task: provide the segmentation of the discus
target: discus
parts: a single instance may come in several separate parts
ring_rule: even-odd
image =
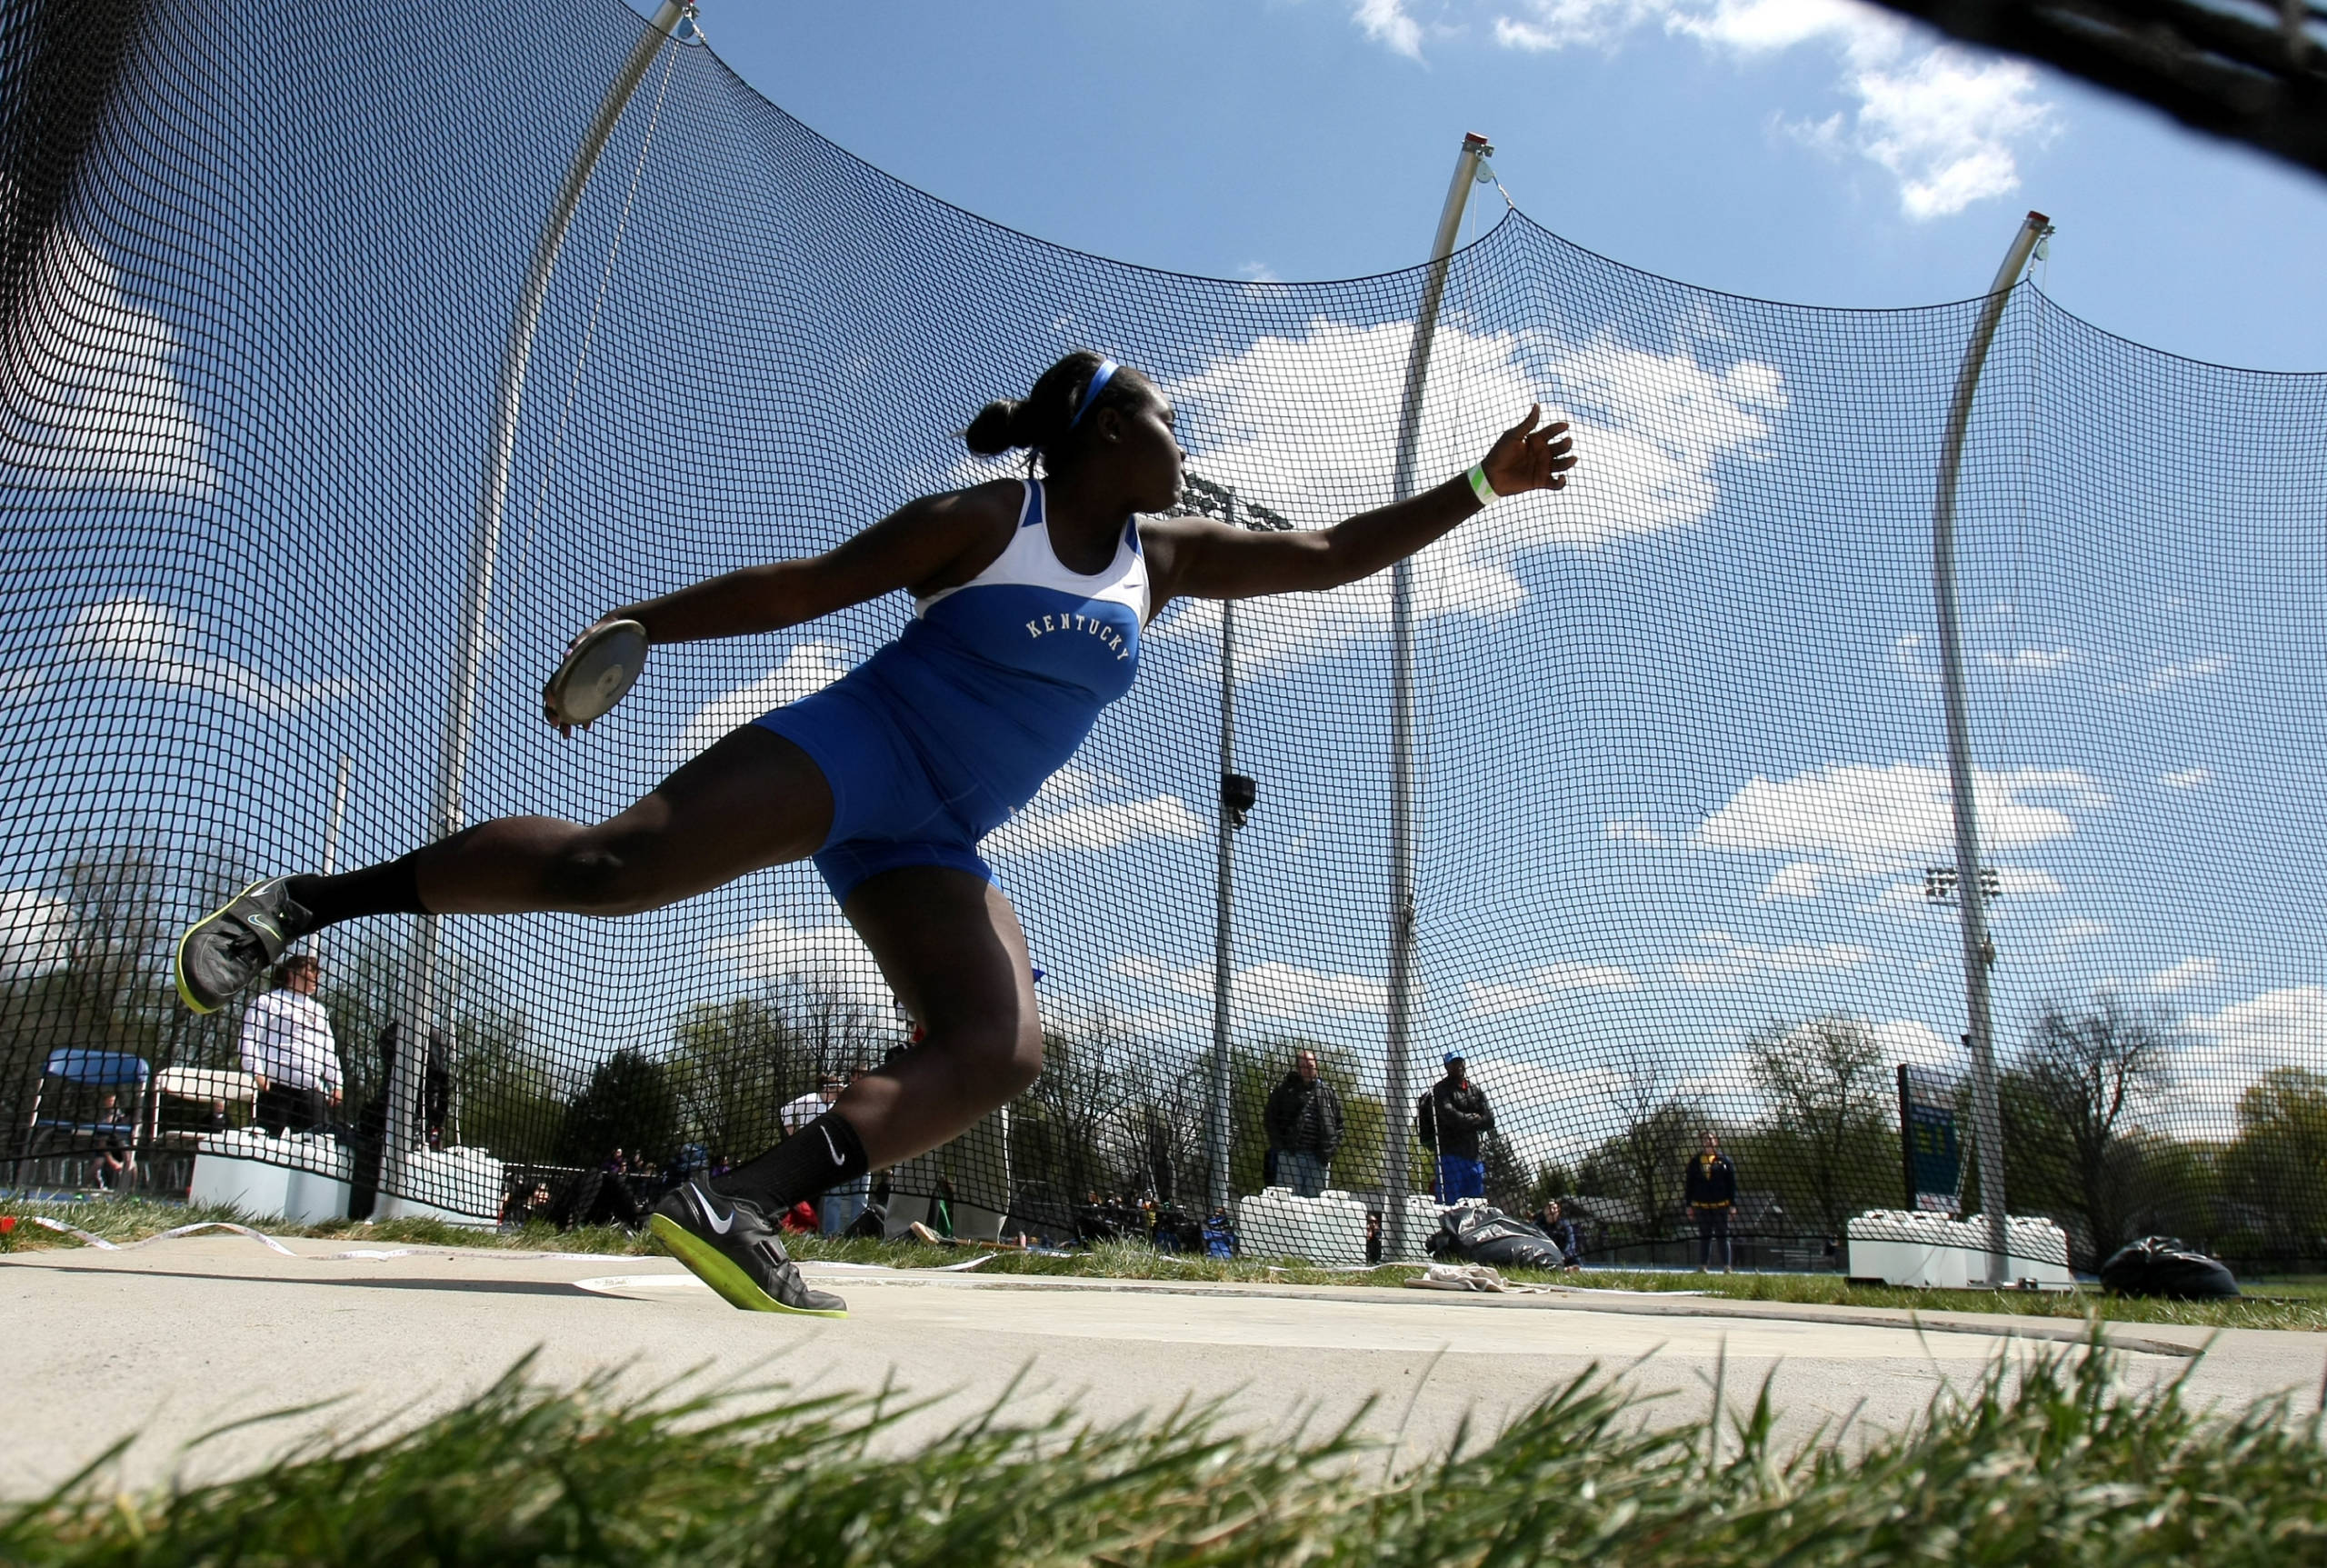
[[[578,638],[566,654],[544,689],[544,713],[554,724],[585,727],[613,709],[629,691],[641,673],[649,644],[643,625],[633,620],[617,620],[598,625]]]

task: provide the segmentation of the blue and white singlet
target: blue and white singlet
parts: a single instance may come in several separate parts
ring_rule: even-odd
[[[974,845],[1032,798],[1078,748],[1105,705],[1129,692],[1137,673],[1140,633],[1149,609],[1149,584],[1134,518],[1106,569],[1089,576],[1068,570],[1052,548],[1041,482],[1028,479],[1019,524],[1003,553],[972,581],[916,601],[914,618],[897,639],[831,686],[754,721],[802,747],[824,774],[835,802],[832,832],[814,862],[838,900],[878,872],[911,865],[944,864],[993,879]]]

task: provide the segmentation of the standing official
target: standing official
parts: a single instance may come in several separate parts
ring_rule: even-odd
[[[1448,1053],[1443,1058],[1445,1074],[1429,1091],[1429,1113],[1434,1133],[1440,1202],[1450,1204],[1464,1198],[1483,1198],[1484,1165],[1482,1152],[1482,1137],[1494,1127],[1494,1120],[1483,1092],[1467,1079],[1465,1058],[1459,1053]]]
[[[283,960],[274,971],[275,988],[254,999],[245,1010],[239,1045],[242,1064],[255,1078],[258,1091],[255,1121],[275,1136],[318,1128],[342,1099],[343,1072],[328,1015],[315,998],[320,969],[314,955],[295,954]]]
[[[1732,1253],[1730,1221],[1737,1198],[1737,1178],[1733,1164],[1720,1151],[1717,1134],[1708,1129],[1703,1134],[1701,1152],[1690,1160],[1684,1177],[1684,1198],[1696,1222],[1700,1242],[1699,1273],[1707,1272],[1716,1243],[1720,1251],[1722,1273],[1731,1273]]]
[[[1273,1091],[1264,1107],[1264,1125],[1277,1183],[1290,1187],[1297,1197],[1318,1197],[1330,1179],[1330,1164],[1344,1134],[1344,1115],[1336,1091],[1320,1076],[1317,1057],[1305,1048],[1296,1053],[1293,1067]]]

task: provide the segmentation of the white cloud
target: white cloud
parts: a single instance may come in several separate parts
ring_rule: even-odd
[[[1884,1064],[1892,1066],[1902,1063],[1942,1071],[1961,1073],[1966,1069],[1969,1060],[1960,1040],[1944,1037],[1928,1024],[1916,1020],[1893,1020],[1873,1024],[1871,1030]]]
[[[1781,898],[1813,899],[1822,895],[1829,869],[1821,862],[1797,860],[1786,864],[1772,874],[1757,896],[1764,901]]]
[[[2160,782],[2168,787],[2179,790],[2195,789],[2210,784],[2214,776],[2210,770],[2202,765],[2165,773],[2160,776]]]
[[[1386,983],[1363,975],[1319,971],[1275,960],[1237,970],[1232,979],[1232,1001],[1234,1011],[1281,1019],[1297,1019],[1320,1012],[1381,1014],[1386,1010]],[[1118,954],[1111,965],[1114,973],[1171,993],[1209,998],[1214,994],[1214,970],[1209,965],[1172,965],[1141,954]]]
[[[1402,0],[1357,0],[1353,10],[1353,19],[1366,35],[1404,56],[1418,60],[1422,57],[1420,27],[1414,19],[1404,12]]]
[[[1696,829],[1689,841],[1693,847],[1743,853],[1779,853],[1795,857],[1774,873],[1762,893],[1763,898],[1817,896],[1828,880],[1901,872],[1933,860],[1944,864],[1952,858],[1953,832],[1949,779],[1942,769],[1901,761],[1888,764],[1833,764],[1777,782],[1756,774]],[[1974,792],[1982,844],[1998,850],[2021,848],[2070,835],[2077,825],[2062,804],[2085,809],[2105,807],[2108,799],[2087,775],[2074,770],[1974,770]],[[2049,874],[2027,868],[2003,868],[2006,891],[2058,892]]]
[[[1638,989],[1643,983],[1638,975],[1622,965],[1563,961],[1533,968],[1515,980],[1492,983],[1472,981],[1464,984],[1467,1016],[1481,1017],[1533,1009],[1554,1003],[1563,996],[1578,992]]]
[[[25,313],[17,337],[0,350],[0,463],[20,467],[44,487],[180,494],[207,492],[219,479],[207,457],[208,434],[192,414],[174,364],[176,343],[167,322],[128,303],[116,265],[68,228],[59,227],[44,242],[29,287],[35,296],[59,303],[58,308]]]
[[[696,710],[672,747],[668,760],[674,764],[696,755],[730,732],[771,711],[818,691],[847,674],[855,662],[844,649],[825,642],[813,641],[794,644],[782,664],[755,681],[725,693]]]
[[[1775,974],[1795,974],[1851,968],[1866,963],[1873,957],[1872,949],[1853,944],[1794,944],[1767,948],[1740,940],[1726,932],[1715,930],[1698,934],[1705,953],[1673,964],[1672,976],[1684,984],[1720,985],[1763,978]]]
[[[2210,956],[2191,956],[2148,977],[2147,984],[2151,990],[2169,994],[2212,984],[2219,977],[2221,967],[2219,960]]]
[[[994,854],[1026,856],[1111,849],[1139,840],[1154,838],[1201,839],[1213,832],[1213,824],[1197,816],[1177,794],[1137,797],[1120,781],[1083,766],[1071,764],[1051,777],[1034,801],[985,839],[985,850]]]
[[[744,981],[797,981],[819,987],[858,1006],[872,1020],[884,1022],[894,1016],[894,996],[874,958],[852,926],[844,922],[796,925],[781,914],[757,923],[740,936],[714,938],[705,944],[705,957],[732,965],[737,979]]]
[[[1583,548],[1694,524],[1716,505],[1723,480],[1758,454],[1788,399],[1780,372],[1761,361],[1706,364],[1687,348],[1662,355],[1604,339],[1576,345],[1539,344],[1511,334],[1473,334],[1452,319],[1439,325],[1418,444],[1424,472],[1453,471],[1483,453],[1496,434],[1533,403],[1573,425],[1580,464],[1567,489],[1513,498],[1484,521],[1455,531],[1415,557],[1417,616],[1507,614],[1526,597],[1514,568],[1519,557],[1552,547]],[[1167,388],[1181,410],[1180,433],[1201,475],[1237,488],[1304,526],[1323,526],[1392,498],[1395,438],[1413,323],[1354,326],[1319,316],[1300,335],[1265,336]],[[1240,662],[1252,669],[1323,655],[1358,637],[1382,634],[1389,624],[1391,575],[1387,571],[1327,594],[1279,595],[1253,602],[1239,614]],[[1215,639],[1219,606],[1195,602],[1159,627],[1164,635]],[[1331,401],[1313,395],[1321,384],[1336,388]]]
[[[2048,674],[2064,667],[2074,661],[2076,655],[2073,650],[2065,645],[2054,648],[2023,647],[2008,653],[1997,650],[1983,651],[1981,655],[1982,663],[2010,674],[2025,675]]]
[[[2227,656],[2210,655],[2194,659],[2164,664],[2152,671],[2142,684],[2142,689],[2153,693],[2192,681],[2209,678],[2224,671],[2231,662]]]
[[[2165,1105],[2182,1135],[2225,1136],[2235,1130],[2237,1101],[2244,1089],[2273,1067],[2298,1066],[2315,1070],[2327,1054],[2327,986],[2304,984],[2274,989],[2211,1013],[2184,1018],[2185,1036],[2177,1054],[2175,1079]]]
[[[1913,220],[1944,216],[2018,188],[2017,150],[2049,140],[2055,125],[2052,109],[2039,97],[2037,74],[2022,62],[1981,55],[1940,42],[1927,30],[1858,0],[1497,0],[1492,35],[1505,48],[1542,52],[1578,46],[1610,48],[1636,29],[1653,25],[1733,57],[1751,59],[1814,44],[1830,49],[1839,67],[1834,87],[1853,107],[1786,127],[1800,140],[1815,146],[1851,149],[1884,168],[1897,182],[1902,209]]]
[[[69,962],[73,922],[68,906],[60,901],[27,889],[0,890],[0,981],[22,981],[47,974]]]
[[[55,654],[60,667],[95,666],[111,674],[225,697],[272,717],[288,717],[313,706],[348,695],[357,689],[357,683],[343,679],[299,683],[276,683],[252,668],[200,650],[194,625],[163,604],[133,594],[82,607],[58,638]]]

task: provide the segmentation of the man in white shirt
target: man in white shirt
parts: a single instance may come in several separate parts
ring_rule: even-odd
[[[786,1134],[800,1131],[826,1112],[845,1084],[827,1079],[819,1088],[809,1091],[785,1104],[780,1113],[780,1121]]]
[[[343,1074],[328,1015],[315,998],[320,969],[314,955],[295,954],[285,958],[275,972],[275,988],[252,1000],[245,1012],[240,1041],[241,1064],[255,1076],[259,1090],[255,1120],[275,1135],[311,1130],[324,1124],[328,1109],[341,1103]]]

